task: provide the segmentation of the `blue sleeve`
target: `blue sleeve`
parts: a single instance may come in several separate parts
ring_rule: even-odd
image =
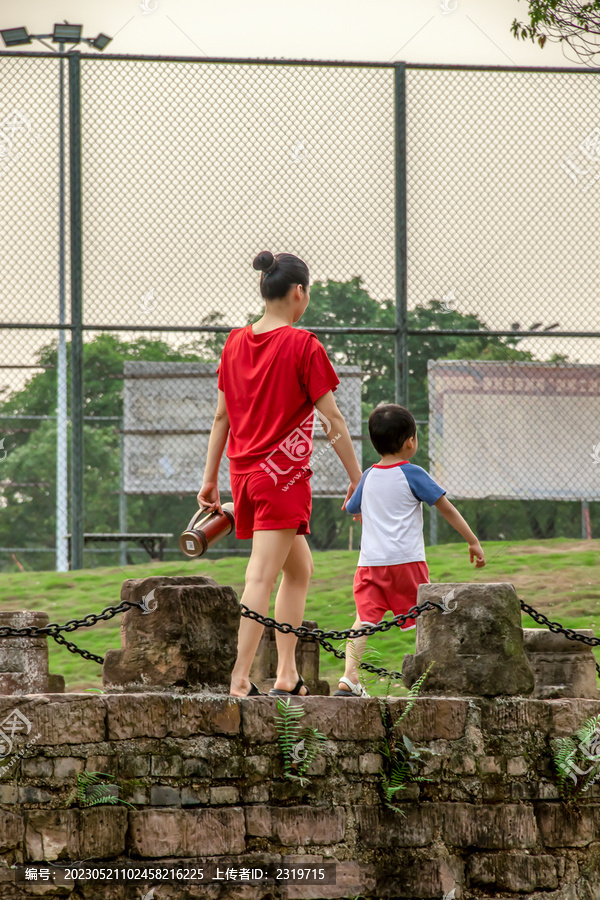
[[[358,486],[346,504],[345,511],[353,515],[358,515],[361,511],[361,503],[363,490],[366,478],[371,468],[370,466],[362,475]]]
[[[410,489],[417,500],[427,503],[431,507],[447,492],[421,467],[414,464],[409,464],[400,467],[408,482]]]

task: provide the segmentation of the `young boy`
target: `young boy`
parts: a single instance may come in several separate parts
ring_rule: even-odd
[[[358,615],[352,628],[379,623],[388,609],[395,615],[403,614],[416,605],[418,584],[429,583],[423,535],[422,501],[435,507],[468,543],[470,561],[483,568],[485,557],[479,541],[457,509],[446,499],[446,493],[423,468],[409,462],[418,449],[416,421],[408,410],[397,404],[384,404],[376,407],[371,413],[368,423],[371,442],[381,457],[380,462],[366,469],[357,488],[346,504],[346,511],[362,521],[362,533],[358,565],[354,580],[354,595]],[[358,669],[368,638],[363,637],[347,641],[345,673],[334,696],[368,697],[359,680]],[[414,621],[401,627],[405,630],[416,628]]]

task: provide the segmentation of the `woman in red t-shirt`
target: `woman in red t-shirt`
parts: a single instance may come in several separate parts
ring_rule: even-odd
[[[200,505],[221,511],[217,474],[227,440],[237,539],[252,539],[252,551],[247,567],[242,602],[264,616],[268,615],[270,597],[279,573],[283,572],[275,603],[275,619],[298,627],[302,622],[313,563],[305,535],[310,533],[311,496],[309,464],[315,411],[349,477],[350,484],[342,509],[356,488],[362,475],[345,422],[332,395],[340,382],[321,343],[313,332],[292,327],[301,317],[309,302],[309,270],[305,263],[293,254],[264,251],[253,260],[253,268],[261,270],[260,291],[266,302],[264,315],[255,324],[231,330],[222,352],[218,373],[218,404],[208,446],[203,482],[197,498]],[[230,695],[237,697],[254,696],[260,693],[248,678],[264,626],[242,616],[238,638],[238,655],[231,677]],[[295,659],[296,635],[276,632],[278,655],[277,675],[272,695],[309,693],[297,671]]]

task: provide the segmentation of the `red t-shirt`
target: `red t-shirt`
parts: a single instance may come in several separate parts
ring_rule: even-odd
[[[230,474],[236,474],[264,470],[276,478],[308,464],[312,451],[313,424],[317,415],[314,411],[315,401],[331,390],[335,391],[340,382],[323,346],[314,333],[287,325],[256,336],[249,325],[231,331],[222,352],[218,373],[218,388],[224,392],[230,429],[227,453],[230,463]]]

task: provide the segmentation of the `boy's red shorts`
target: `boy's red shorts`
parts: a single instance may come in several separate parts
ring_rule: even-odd
[[[392,611],[393,615],[405,614],[417,604],[417,590],[419,584],[429,583],[429,570],[425,561],[407,563],[385,566],[358,566],[354,578],[354,596],[358,614],[362,624],[378,624],[387,611]],[[409,620],[400,628],[408,630],[416,627],[416,620]]]
[[[312,468],[293,470],[285,476],[285,483],[280,475],[276,485],[268,472],[262,470],[248,473],[230,475],[231,487],[233,498],[237,539],[251,539],[255,530],[274,530],[296,528],[298,534],[310,534],[309,522],[312,506],[310,478],[313,474]]]

